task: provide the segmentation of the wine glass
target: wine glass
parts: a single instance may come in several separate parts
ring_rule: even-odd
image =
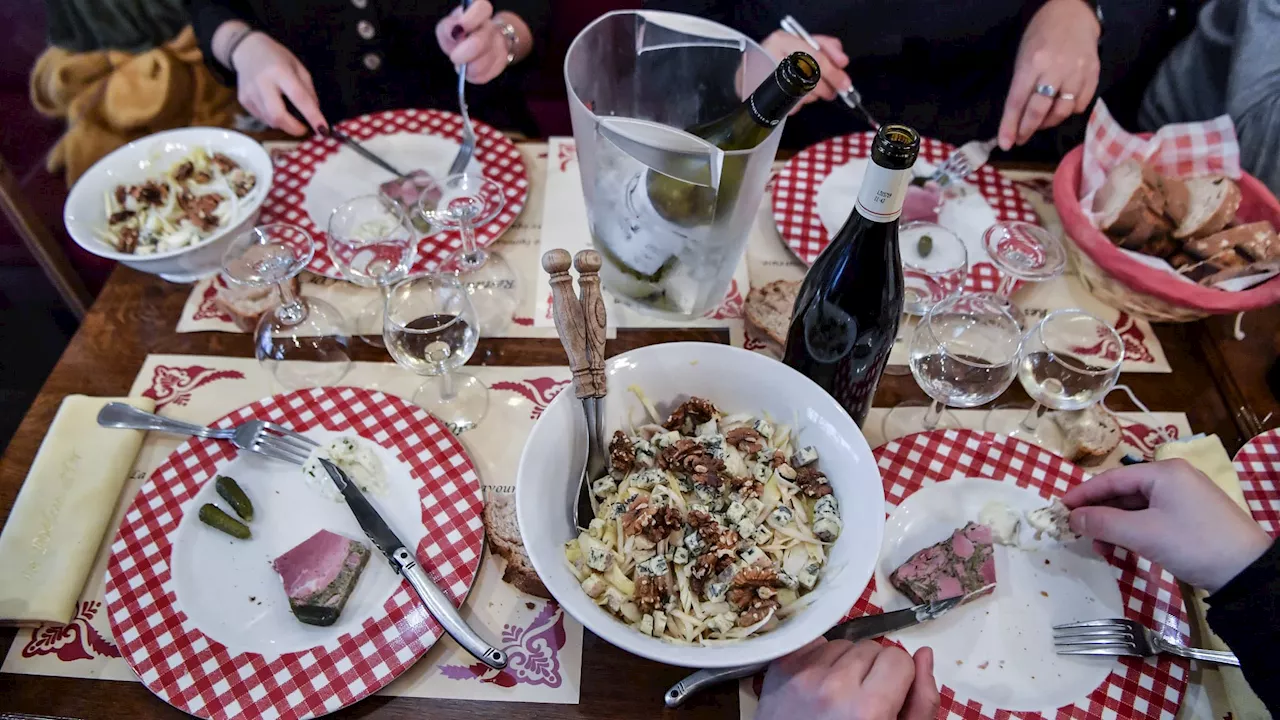
[[[291,281],[309,264],[315,252],[315,241],[304,229],[286,223],[274,223],[256,227],[242,233],[233,240],[223,255],[223,273],[233,283],[256,287],[275,285],[282,303],[271,311],[262,314],[255,331],[255,356],[285,388],[295,389],[336,384],[351,368],[349,325],[347,321],[334,305],[312,297],[304,297],[294,291]]]
[[[962,240],[951,231],[935,223],[911,222],[902,226],[899,231],[900,249],[904,275],[904,312],[914,316],[923,316],[937,303],[960,292],[967,278],[968,266],[967,250]]]
[[[995,223],[987,229],[983,236],[984,248],[994,264],[1003,273],[997,294],[1006,297],[1011,296],[1016,281],[1041,282],[1063,275],[1066,264],[1066,251],[1061,241],[1046,229],[1033,223],[1018,221],[1008,221]]]
[[[445,263],[443,270],[459,278],[471,298],[481,325],[487,332],[496,333],[509,324],[518,304],[517,276],[505,258],[499,253],[478,247],[475,238],[475,228],[493,221],[505,206],[504,188],[489,178],[458,173],[447,178],[440,185],[441,194],[425,193],[418,204],[418,213],[434,227],[460,231],[462,248]]]
[[[369,303],[356,322],[356,329],[377,328],[375,333],[361,336],[368,344],[384,348],[381,330],[383,309],[391,286],[406,276],[414,261],[416,240],[405,213],[399,206],[378,195],[365,195],[348,200],[333,210],[328,221],[328,249],[330,257],[348,281],[363,287],[379,287],[382,296]]]
[[[996,398],[1010,386],[1015,376],[1021,330],[1016,321],[999,305],[984,297],[964,294],[945,299],[932,307],[913,332],[909,346],[911,374],[931,400],[922,422],[910,403],[899,405],[885,417],[883,430],[886,440],[922,430],[933,430],[943,425],[943,407],[969,408],[982,405]]]
[[[456,372],[474,353],[479,339],[480,327],[475,308],[465,287],[458,278],[450,274],[439,273],[410,276],[392,287],[387,297],[384,315],[384,338],[386,347],[396,362],[403,367],[428,378],[415,393],[412,400],[447,424],[456,434],[478,425],[488,410],[488,388],[474,376]]]
[[[1018,378],[1035,404],[1016,425],[993,414],[988,417],[986,429],[1030,442],[1060,455],[1064,447],[1063,438],[1053,423],[1041,423],[1045,410],[1078,410],[1086,408],[1101,400],[1117,383],[1124,357],[1124,347],[1121,338],[1108,323],[1081,310],[1065,309],[1049,313],[1025,334],[1018,362]]]

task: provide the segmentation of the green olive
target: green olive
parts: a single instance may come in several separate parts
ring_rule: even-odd
[[[932,252],[933,240],[930,235],[925,234],[920,237],[917,244],[917,250],[920,257],[926,257]]]

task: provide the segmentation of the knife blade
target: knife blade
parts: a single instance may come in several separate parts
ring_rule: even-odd
[[[393,569],[407,580],[429,612],[455,641],[476,658],[490,667],[501,670],[508,664],[505,652],[486,641],[464,621],[448,598],[431,580],[416,559],[360,490],[341,469],[326,458],[321,458],[320,463],[341,493],[363,531],[388,561]]]
[[[989,594],[994,590],[996,584],[990,584],[982,588],[962,596],[923,604],[891,612],[854,618],[831,628],[823,635],[829,640],[841,639],[851,641],[874,638],[882,635],[936,619],[957,607]],[[671,708],[678,707],[693,694],[712,685],[753,675],[767,668],[768,663],[717,669],[704,669],[693,673],[669,689],[664,697],[665,704]]]

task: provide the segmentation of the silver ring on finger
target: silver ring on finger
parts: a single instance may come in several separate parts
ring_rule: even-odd
[[[1072,93],[1065,92],[1058,94],[1058,98],[1065,101],[1072,102],[1076,100],[1077,96]]]
[[[1052,84],[1043,83],[1038,85],[1035,89],[1035,93],[1042,96],[1050,98],[1054,98],[1058,96],[1058,89]]]

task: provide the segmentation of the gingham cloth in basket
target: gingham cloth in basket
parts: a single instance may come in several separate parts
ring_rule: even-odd
[[[1085,472],[1056,455],[1030,444],[1003,436],[968,430],[947,430],[914,434],[887,443],[874,450],[885,490],[887,514],[924,485],[964,478],[988,478],[1035,490],[1046,499],[1059,496],[1088,477]],[[1173,720],[1180,705],[1188,682],[1189,666],[1184,659],[1162,656],[1156,659],[1118,658],[1118,668],[1087,697],[1050,715],[1058,720],[1108,718],[1154,718]],[[1106,559],[1114,568],[1128,617],[1177,636],[1182,642],[1190,641],[1186,611],[1176,579],[1161,567],[1119,548]],[[954,689],[943,685],[940,718],[966,720],[1019,718],[1047,720],[1045,714],[1021,711],[1013,712],[958,695]],[[872,600],[875,589],[875,578],[848,617],[882,611]]]
[[[874,133],[866,132],[828,139],[802,151],[785,164],[773,181],[772,210],[777,228],[785,244],[806,265],[811,265],[830,242],[830,237],[817,212],[818,189],[832,171],[853,159],[868,157]],[[967,179],[977,187],[999,220],[1035,222],[1039,220],[1032,206],[1021,195],[1009,180],[987,164]],[[965,290],[972,292],[997,292],[1004,277],[990,261],[972,262]],[[920,157],[936,165],[941,163],[955,150],[954,146],[929,138],[921,138]]]
[[[1184,178],[1215,174],[1237,179],[1241,176],[1239,146],[1233,122],[1227,114],[1204,122],[1173,124],[1163,127],[1148,139],[1125,131],[1114,119],[1103,101],[1098,100],[1088,122],[1084,146],[1082,172],[1078,198],[1086,199],[1102,185],[1111,169],[1125,160],[1135,157],[1145,160],[1158,172],[1169,177]]]
[[[333,137],[314,136],[305,140],[276,162],[272,188],[262,206],[260,223],[287,222],[301,226],[316,240],[317,250],[308,268],[314,273],[336,279],[343,279],[329,256],[324,225],[328,218],[312,218],[304,207],[307,187],[317,168],[343,146]],[[506,203],[501,213],[491,222],[475,229],[478,246],[488,245],[512,225],[526,203],[529,187],[526,169],[518,149],[510,139],[489,125],[473,120],[477,143],[474,159],[483,165],[482,174],[503,186]],[[453,113],[423,109],[386,110],[342,121],[336,127],[359,142],[376,136],[412,133],[438,136],[462,144],[462,117]],[[412,272],[434,271],[462,245],[458,231],[444,231],[421,240]],[[377,192],[376,181],[370,180],[365,188],[359,181],[353,184],[352,196]],[[385,177],[378,169],[373,177]]]
[[[228,443],[194,438],[180,445],[142,486],[125,515],[110,552],[105,593],[112,631],[124,658],[150,691],[180,710],[204,718],[308,718],[326,714],[373,694],[417,661],[443,633],[405,581],[356,634],[341,636],[334,647],[319,646],[273,656],[250,652],[235,653],[191,625],[175,593],[171,574],[172,538],[191,499],[237,451]],[[356,434],[395,451],[422,484],[419,493],[425,535],[415,551],[420,564],[456,606],[462,602],[475,579],[483,553],[482,497],[478,475],[460,443],[444,426],[421,409],[395,397],[358,388],[315,388],[264,399],[222,417],[212,427],[227,428],[257,418],[302,431],[317,427]]]

